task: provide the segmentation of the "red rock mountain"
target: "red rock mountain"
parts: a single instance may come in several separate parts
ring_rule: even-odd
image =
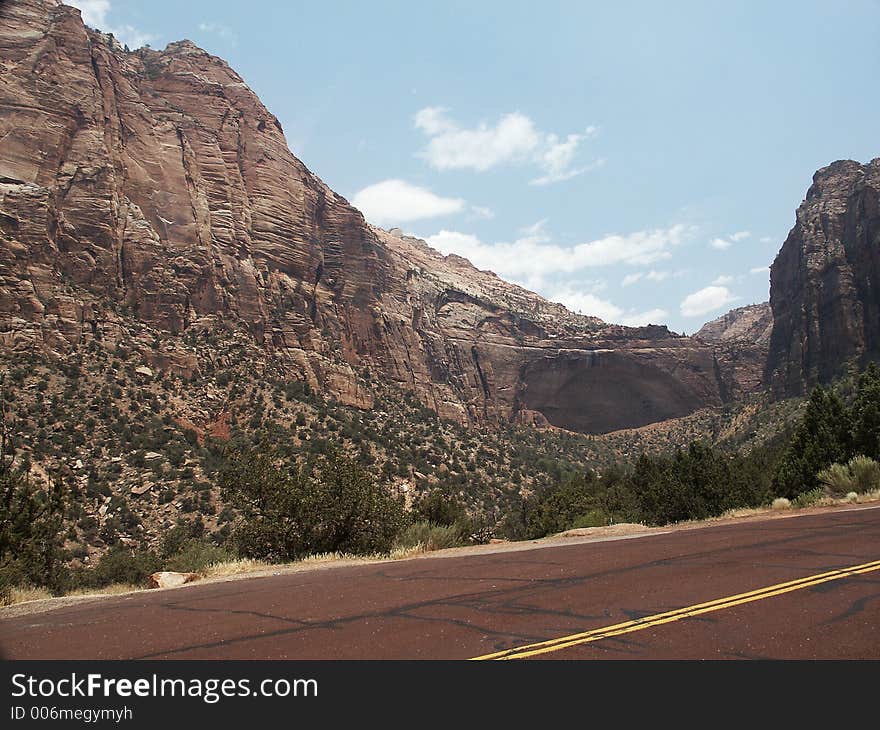
[[[371,378],[399,384],[442,415],[462,421],[545,421],[574,430],[598,432],[650,423],[723,402],[735,384],[740,391],[760,385],[759,369],[745,374],[717,359],[713,343],[677,335],[660,326],[626,328],[579,316],[453,256],[444,257],[420,242],[367,225],[361,214],[310,172],[289,150],[280,124],[229,65],[185,40],[156,50],[125,51],[113,38],[84,27],[79,11],[50,0],[10,0],[0,3],[0,349],[59,355],[92,339],[112,348],[122,331],[136,327],[159,333],[141,354],[158,367],[189,371],[202,367],[187,339],[220,332],[254,342],[262,356],[282,365],[290,379],[304,379],[323,392],[365,408],[372,403]],[[773,281],[780,286],[784,265],[776,262]]]
[[[725,398],[737,398],[751,391],[759,390],[763,386],[762,373],[766,361],[773,328],[773,316],[768,302],[736,308],[716,319],[705,324],[693,337],[710,344],[715,348],[720,380],[726,389]]]
[[[865,165],[852,161],[838,161],[818,171],[796,215],[796,222],[772,265],[770,302],[774,320],[765,375],[765,380],[777,396],[800,395],[816,382],[828,382],[848,363],[859,363],[880,358],[880,162],[879,158]]]

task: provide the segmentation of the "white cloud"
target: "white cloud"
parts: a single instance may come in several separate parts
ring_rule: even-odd
[[[582,292],[570,287],[564,287],[552,291],[546,298],[552,301],[562,304],[571,311],[581,314],[598,317],[607,322],[617,322],[625,311],[609,301],[600,298],[591,293]]]
[[[487,219],[493,219],[495,215],[494,211],[487,207],[477,206],[471,206],[470,210],[473,215],[479,218]]]
[[[668,316],[668,311],[659,308],[655,308],[641,313],[627,315],[620,320],[620,323],[629,326],[644,326],[648,324],[661,324]]]
[[[110,0],[68,0],[66,4],[80,9],[82,17],[84,23],[94,28],[105,29],[107,25],[107,15],[110,9]]]
[[[442,107],[425,107],[417,112],[414,119],[416,127],[430,138],[421,155],[437,170],[470,169],[482,172],[502,164],[517,163],[535,165],[544,173],[530,182],[536,185],[543,185],[570,179],[602,164],[605,160],[598,160],[587,166],[577,168],[573,167],[579,146],[584,140],[596,133],[596,128],[592,126],[586,128],[583,133],[568,134],[563,140],[557,134],[540,132],[530,118],[519,112],[505,114],[493,126],[483,123],[474,128],[464,128],[446,114],[448,110]]]
[[[621,286],[625,287],[636,283],[641,280],[660,282],[668,278],[671,274],[667,271],[662,271],[652,270],[648,272],[638,272],[626,275],[621,282]]]
[[[734,243],[738,243],[752,236],[751,235],[750,231],[745,230],[736,232],[726,237],[717,237],[712,239],[709,245],[718,250],[725,250],[731,247]]]
[[[546,225],[549,219],[545,218],[539,220],[531,225],[520,228],[519,232],[523,235],[531,239],[538,240],[542,242],[549,240],[545,230]]]
[[[712,283],[713,285],[720,286],[724,286],[730,284],[734,282],[734,277],[729,275],[719,275]]]
[[[366,187],[356,193],[351,203],[362,212],[367,219],[378,225],[395,224],[456,213],[464,209],[466,201],[456,198],[445,198],[437,195],[425,188],[419,187],[398,179],[389,179]]]
[[[111,25],[108,17],[112,8],[110,0],[65,0],[66,4],[70,5],[79,9],[84,23],[89,26],[100,30],[105,33],[111,33],[122,43],[133,49],[138,48],[156,39],[154,35],[143,32],[128,24],[116,25]]]
[[[678,224],[666,229],[639,231],[624,235],[612,235],[567,247],[551,243],[542,222],[523,231],[524,235],[512,242],[484,243],[475,236],[455,231],[444,230],[426,239],[430,245],[445,254],[455,253],[469,259],[478,268],[491,270],[503,277],[532,285],[546,276],[556,274],[572,274],[586,269],[617,264],[644,265],[671,257],[670,249],[682,242],[693,233],[693,229],[683,224]]]
[[[199,30],[203,32],[218,36],[220,38],[233,44],[237,43],[237,35],[232,29],[222,24],[211,22],[203,22],[198,25]]]
[[[767,244],[772,243],[774,242],[774,238],[770,236],[764,236],[759,239],[761,243]]]
[[[681,315],[689,317],[702,315],[722,308],[739,299],[725,287],[712,285],[704,288],[687,296],[680,304]]]
[[[585,315],[598,317],[606,322],[623,324],[627,326],[643,326],[647,324],[657,324],[667,317],[667,311],[658,308],[642,312],[626,311],[610,301],[598,297],[593,293],[583,291],[570,286],[564,286],[550,291],[546,298],[552,301],[562,304],[571,311]]]
[[[765,274],[769,273],[770,267],[768,266],[764,266],[760,267],[750,268],[750,274],[755,275],[761,274]]]

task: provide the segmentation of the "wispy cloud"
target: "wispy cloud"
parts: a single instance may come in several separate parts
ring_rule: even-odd
[[[542,281],[544,277],[555,274],[572,274],[589,269],[617,264],[636,265],[650,264],[670,257],[672,249],[693,235],[693,228],[683,224],[677,224],[668,228],[639,231],[621,235],[616,234],[566,247],[553,242],[546,230],[546,221],[542,221],[521,232],[522,236],[511,242],[486,243],[471,234],[445,229],[427,238],[428,243],[445,254],[454,253],[466,257],[479,268],[492,270],[501,276],[520,282],[533,283]]]
[[[111,33],[122,43],[132,49],[136,49],[156,40],[156,36],[142,31],[129,24],[112,24],[109,18],[112,8],[110,0],[65,0],[65,3],[79,9],[85,24],[106,33]]]
[[[657,282],[663,281],[673,275],[670,271],[663,271],[651,270],[647,272],[637,272],[624,276],[621,282],[621,286],[626,287],[636,283],[641,280]]]
[[[585,315],[597,317],[607,322],[621,324],[628,326],[643,326],[649,324],[661,324],[669,314],[664,309],[656,308],[641,312],[633,310],[626,310],[610,301],[596,295],[595,290],[587,291],[571,286],[563,286],[558,288],[548,290],[545,296],[549,300],[562,304],[570,311]]]
[[[230,28],[224,25],[214,22],[201,22],[198,27],[201,32],[210,34],[216,36],[232,45],[237,45],[237,34]]]
[[[734,282],[735,277],[730,275],[719,275],[712,283],[712,285],[719,286],[723,286],[728,285]]]
[[[709,246],[718,250],[725,250],[731,247],[734,243],[738,243],[751,237],[750,231],[738,231],[726,237],[718,237],[711,239]]]
[[[448,115],[448,110],[442,107],[425,107],[417,112],[414,119],[416,127],[430,139],[421,154],[436,170],[469,169],[482,172],[503,164],[527,164],[538,167],[542,174],[530,181],[535,185],[545,185],[570,179],[604,164],[604,159],[595,160],[588,165],[576,166],[575,162],[580,144],[597,133],[597,127],[589,126],[582,132],[561,136],[540,131],[529,117],[519,112],[506,113],[493,125],[482,123],[472,128],[463,127]]]

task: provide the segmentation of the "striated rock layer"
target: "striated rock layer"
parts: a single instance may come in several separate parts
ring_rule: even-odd
[[[852,161],[838,161],[818,171],[804,201],[797,210],[796,222],[771,267],[771,304],[774,322],[764,378],[776,396],[800,395],[817,382],[828,382],[848,363],[859,363],[880,357],[880,162],[879,158],[865,165]]]
[[[375,378],[401,385],[443,416],[463,421],[519,420],[595,432],[642,425],[724,402],[739,371],[725,371],[711,344],[670,333],[665,327],[626,328],[579,316],[453,256],[443,257],[420,241],[374,228],[289,152],[280,123],[226,63],[184,40],[162,50],[125,51],[112,37],[85,28],[78,11],[51,0],[7,0],[0,7],[0,349],[62,355],[72,345],[94,340],[109,348],[132,323],[161,332],[147,358],[156,367],[190,373],[203,366],[185,343],[221,332],[247,337],[265,357],[282,363],[289,375],[345,402],[369,408]],[[760,378],[748,376],[737,388],[750,390]]]
[[[763,384],[763,373],[773,328],[772,312],[768,302],[736,308],[706,324],[693,336],[697,339],[713,345],[719,366],[719,377],[725,389],[725,397],[735,399],[750,391],[759,390]]]

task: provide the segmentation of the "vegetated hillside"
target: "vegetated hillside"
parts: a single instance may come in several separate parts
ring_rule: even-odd
[[[293,462],[302,463],[340,448],[355,457],[382,485],[411,502],[435,488],[454,498],[483,523],[496,526],[523,497],[590,469],[598,472],[630,461],[645,453],[661,453],[699,438],[711,442],[764,443],[797,414],[797,401],[765,405],[757,401],[725,409],[705,409],[684,418],[598,436],[518,424],[470,426],[439,417],[407,391],[377,383],[374,408],[364,410],[324,396],[300,381],[285,380],[282,368],[266,367],[254,374],[253,342],[215,338],[193,346],[220,363],[215,371],[188,377],[150,368],[128,341],[110,353],[93,341],[62,361],[22,355],[6,360],[0,377],[5,429],[15,449],[16,467],[23,470],[37,488],[46,488],[57,475],[68,485],[70,510],[65,546],[79,559],[98,556],[114,543],[157,547],[170,528],[195,522],[199,531],[223,541],[235,514],[221,496],[216,477],[229,449],[271,446]]]
[[[442,417],[465,423],[546,422],[588,434],[639,426],[722,404],[737,373],[725,373],[707,345],[656,326],[629,328],[574,314],[455,257],[443,257],[418,241],[376,229],[291,154],[278,121],[227,63],[185,40],[158,50],[126,51],[111,37],[85,28],[77,10],[50,0],[10,0],[0,5],[0,139],[0,347],[2,351],[64,356],[76,346],[94,341],[109,352],[140,328],[162,333],[133,346],[152,369],[189,375],[219,365],[188,344],[228,331],[253,343],[254,370],[273,365],[284,380],[307,382],[313,390],[364,409],[373,405],[376,381],[408,390]]]

